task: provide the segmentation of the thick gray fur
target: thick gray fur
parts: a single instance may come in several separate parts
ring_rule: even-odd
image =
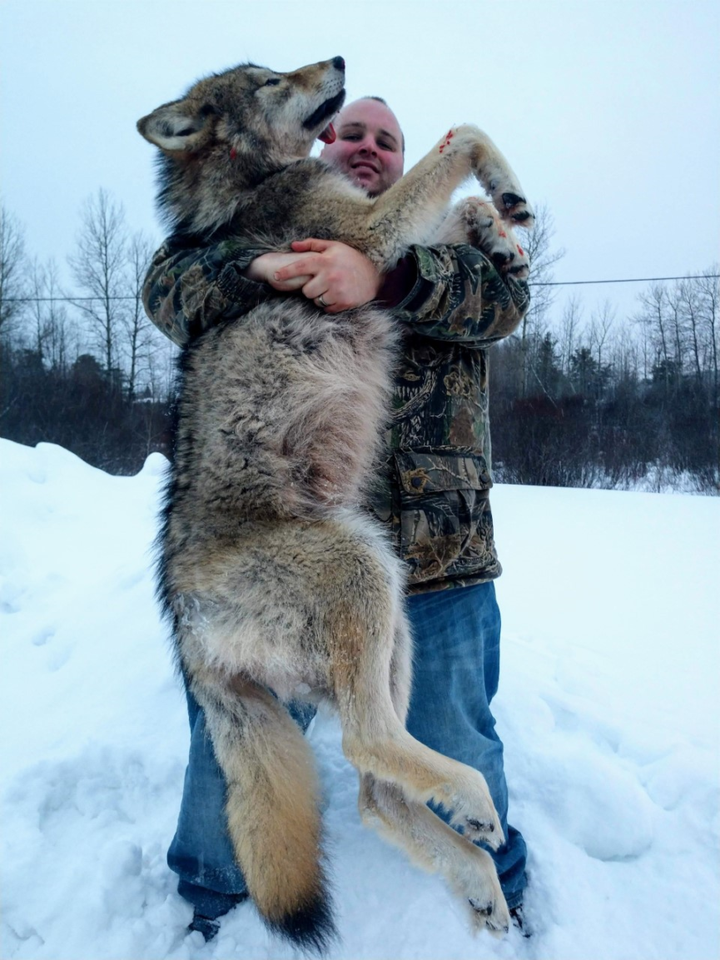
[[[183,355],[175,453],[161,544],[160,591],[174,626],[179,661],[190,689],[206,713],[213,747],[228,784],[227,817],[236,856],[260,912],[271,926],[303,947],[325,949],[333,930],[322,864],[317,780],[310,750],[281,702],[299,696],[334,703],[342,724],[344,753],[359,771],[361,815],[426,869],[440,872],[465,903],[474,928],[503,932],[509,915],[491,858],[471,841],[500,846],[503,832],[483,777],[475,770],[435,753],[410,737],[404,726],[411,681],[411,643],[403,606],[403,570],[384,533],[361,506],[385,421],[399,333],[387,313],[370,305],[332,317],[298,297],[275,300],[210,330],[188,347]],[[181,100],[161,106],[138,124],[141,133],[164,152],[161,198],[176,229],[201,238],[235,237],[276,250],[300,236],[328,237],[350,243],[386,270],[415,242],[474,240],[514,270],[508,224],[533,218],[516,177],[488,137],[473,126],[455,127],[399,183],[372,200],[321,161],[307,158],[313,141],[343,101],[344,67],[337,58],[285,74],[248,64],[198,82]],[[479,178],[495,205],[472,198],[447,213],[451,192],[472,172]],[[430,799],[453,811],[453,831],[425,806]]]

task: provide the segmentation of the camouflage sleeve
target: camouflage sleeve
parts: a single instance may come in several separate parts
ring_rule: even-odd
[[[414,262],[414,283],[411,290],[394,309],[399,319],[413,326],[417,332],[434,339],[451,340],[482,346],[511,334],[520,323],[529,305],[528,283],[512,278],[502,279],[486,256],[468,244],[447,246],[411,248],[411,258]],[[267,250],[249,248],[229,239],[207,247],[187,247],[169,239],[155,254],[145,279],[142,302],[151,321],[177,345],[184,346],[193,338],[224,318],[241,315],[278,294],[268,285],[247,279],[242,273],[252,260]]]
[[[416,262],[417,276],[413,289],[393,311],[400,320],[412,326],[413,331],[433,339],[450,340],[481,347],[512,334],[521,322],[529,306],[530,298],[527,281],[508,276],[503,278],[484,254],[470,245],[459,244],[433,247],[413,246],[410,251]]]
[[[196,336],[224,318],[242,315],[260,303],[276,295],[275,291],[267,285],[247,279],[241,274],[251,261],[266,250],[255,250],[234,241],[224,241],[210,246],[200,247],[181,246],[171,239],[160,248],[153,258],[143,286],[143,302],[147,315],[157,327],[179,346],[183,346]]]

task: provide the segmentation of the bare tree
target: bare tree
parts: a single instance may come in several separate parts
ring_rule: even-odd
[[[640,323],[636,326],[639,332],[637,335],[638,343],[638,354],[640,362],[639,373],[643,381],[647,381],[650,377],[652,368],[656,355],[655,349],[648,324]],[[634,320],[638,320],[635,316]]]
[[[701,315],[701,295],[700,288],[693,279],[685,279],[677,283],[675,289],[679,312],[682,318],[683,325],[686,329],[695,377],[698,385],[703,386],[703,369]]]
[[[28,266],[23,231],[18,221],[4,206],[0,204],[0,336],[7,337],[26,305],[21,300],[25,295],[26,273]]]
[[[632,319],[647,329],[650,341],[654,349],[655,359],[655,365],[659,365],[662,370],[666,388],[669,386],[673,365],[671,354],[671,325],[668,304],[668,296],[666,288],[661,283],[655,283],[647,290],[640,293],[637,297],[641,307]]]
[[[35,259],[30,269],[28,312],[31,319],[28,332],[31,338],[32,347],[44,363],[57,370],[66,371],[70,358],[70,352],[76,352],[75,338],[71,333],[66,307],[62,304],[67,298],[60,285],[58,268],[56,262],[51,260],[44,264]]]
[[[680,287],[681,282],[677,282],[667,292],[666,300],[669,326],[673,347],[673,354],[674,368],[677,378],[681,378],[685,371],[686,342],[685,333],[685,318]]]
[[[147,385],[150,395],[154,400],[164,402],[171,399],[179,349],[175,344],[151,324],[150,331],[150,340],[147,355],[146,371]]]
[[[720,283],[717,278],[720,271],[720,265],[715,264],[703,272],[702,278],[694,281],[699,300],[699,321],[703,334],[704,352],[707,357],[706,366],[711,372],[713,388],[712,392],[714,408],[718,409],[719,395],[718,391],[719,385],[718,357],[720,352],[720,317],[719,313],[720,299]]]
[[[123,346],[127,368],[127,394],[129,400],[133,400],[137,392],[138,379],[143,367],[147,364],[151,341],[150,325],[147,318],[142,301],[142,292],[144,280],[154,247],[149,239],[141,232],[136,232],[128,241],[126,253],[127,259],[128,289],[131,299],[123,320],[124,333]]]
[[[541,337],[540,331],[545,327],[545,318],[555,296],[554,287],[545,285],[551,283],[553,275],[552,268],[565,254],[564,248],[552,249],[552,239],[555,233],[554,219],[547,205],[543,203],[538,205],[535,210],[536,218],[533,230],[526,234],[523,241],[530,261],[530,280],[533,285],[531,305],[522,322],[519,334],[521,359],[519,370],[520,381],[518,385],[519,395],[524,396],[527,392],[529,375],[528,362],[531,349],[531,331],[534,330]]]
[[[530,280],[534,286],[531,306],[528,312],[528,323],[531,325],[544,319],[555,297],[554,287],[542,285],[552,283],[554,266],[564,257],[566,252],[564,248],[553,249],[552,243],[555,232],[554,218],[547,204],[542,203],[535,209],[536,217],[533,229],[525,235],[525,248],[530,261]]]
[[[569,372],[569,361],[575,350],[583,320],[583,310],[581,301],[578,295],[574,294],[568,300],[564,309],[560,326],[559,343],[562,373],[567,376]]]
[[[609,300],[605,300],[598,311],[592,314],[588,334],[590,345],[594,349],[599,367],[603,367],[603,355],[610,336],[611,330],[615,322],[617,314]]]
[[[87,297],[76,299],[75,304],[88,321],[101,356],[106,374],[111,377],[116,373],[120,360],[120,345],[127,308],[124,298],[127,294],[126,259],[127,230],[123,208],[113,202],[105,190],[101,189],[85,202],[80,231],[78,235],[76,253],[68,258],[75,280]]]

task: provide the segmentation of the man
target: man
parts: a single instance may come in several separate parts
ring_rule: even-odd
[[[491,486],[486,347],[516,330],[529,304],[527,284],[512,277],[502,279],[486,256],[467,244],[412,249],[390,274],[382,276],[365,256],[339,242],[300,237],[290,253],[259,253],[229,241],[197,250],[171,238],[156,255],[145,283],[144,300],[149,317],[179,346],[221,319],[244,314],[255,305],[274,296],[303,295],[331,314],[377,299],[390,307],[404,331],[403,353],[397,374],[387,460],[379,475],[372,508],[389,529],[409,572],[408,608],[415,646],[413,689],[407,723],[412,735],[435,750],[475,767],[485,776],[506,835],[506,845],[493,854],[507,902],[520,927],[527,850],[523,838],[507,821],[507,790],[503,767],[503,750],[489,706],[498,686],[500,618],[492,582],[502,572],[495,550],[488,492]],[[195,906],[192,927],[210,939],[218,930],[218,918],[247,895],[226,831],[224,810],[225,784],[213,754],[202,711],[189,696],[191,747],[178,828],[168,855],[169,866],[180,876],[179,892]],[[385,191],[403,175],[404,140],[397,118],[380,98],[364,98],[347,106],[336,119],[337,139],[324,147],[322,156],[373,197]],[[305,730],[312,717],[313,708],[293,703],[289,710]]]

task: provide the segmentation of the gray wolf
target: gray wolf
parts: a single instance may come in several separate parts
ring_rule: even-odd
[[[361,506],[377,454],[399,334],[387,314],[371,305],[329,317],[296,297],[273,301],[210,329],[186,348],[181,359],[175,454],[160,540],[159,593],[173,630],[178,660],[189,688],[205,712],[213,746],[228,786],[226,813],[235,853],[259,912],[272,928],[303,947],[325,949],[334,930],[322,852],[317,780],[310,751],[282,703],[299,695],[334,703],[342,723],[344,752],[359,773],[361,816],[420,865],[441,874],[466,905],[473,928],[505,932],[509,914],[491,858],[473,840],[498,848],[503,833],[483,777],[475,770],[437,754],[413,739],[404,728],[411,683],[411,642],[402,604],[403,570],[382,531]],[[388,270],[413,242],[470,240],[488,251],[503,270],[526,271],[528,265],[511,232],[511,223],[531,224],[532,212],[510,167],[489,138],[474,126],[454,127],[405,177],[374,200],[309,153],[316,137],[332,138],[332,119],[344,100],[344,61],[339,57],[283,74],[248,63],[196,83],[182,99],[163,105],[138,122],[139,133],[161,149],[161,203],[176,231],[205,242],[237,238],[260,249],[279,250],[302,235],[342,240]],[[451,193],[473,172],[492,199],[492,204],[471,197],[448,212]],[[430,799],[451,811],[452,830],[425,805]]]

